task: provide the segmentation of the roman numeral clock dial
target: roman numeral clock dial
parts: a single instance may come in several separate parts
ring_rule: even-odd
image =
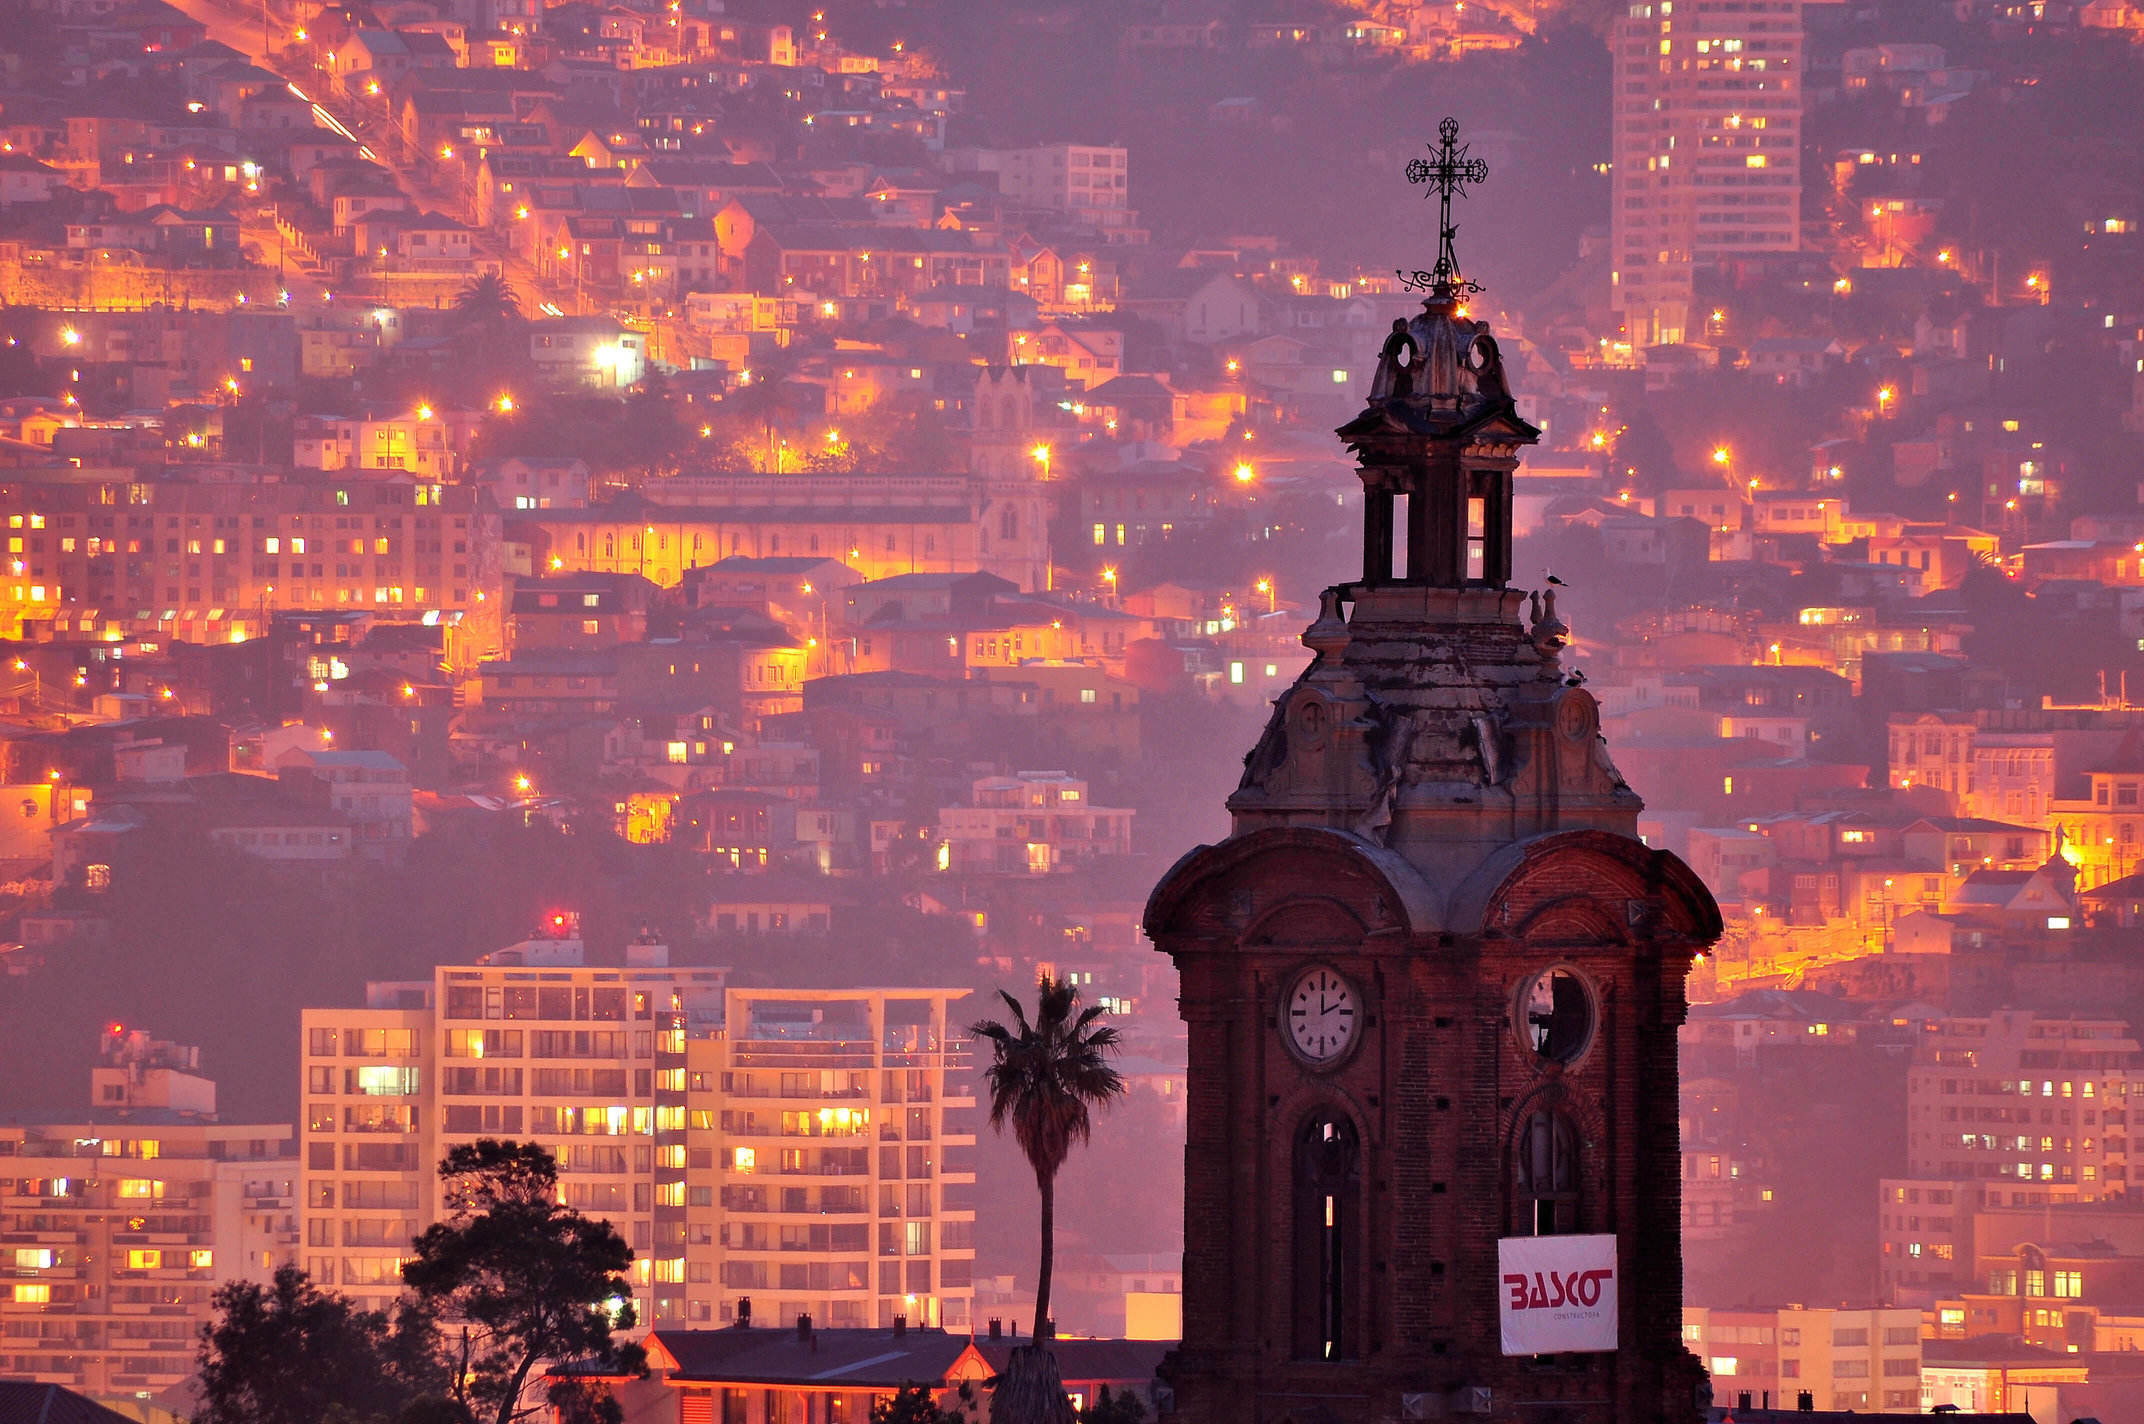
[[[1360,1027],[1361,1003],[1358,993],[1349,981],[1329,967],[1315,966],[1298,975],[1289,991],[1283,1007],[1284,1037],[1296,1054],[1313,1065],[1330,1064],[1344,1055],[1352,1045]]]

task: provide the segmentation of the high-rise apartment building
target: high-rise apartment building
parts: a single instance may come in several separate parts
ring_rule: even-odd
[[[1612,150],[1612,298],[1632,347],[1678,343],[1703,337],[1709,313],[1695,310],[1698,269],[1798,248],[1802,93],[1802,0],[1634,0],[1615,27]]]
[[[805,1313],[822,1325],[968,1324],[972,1297],[974,1128],[965,1043],[949,1007],[967,993],[957,989],[731,989],[725,969],[671,966],[661,945],[633,945],[623,966],[588,965],[571,918],[561,916],[553,934],[497,951],[473,966],[440,966],[431,981],[371,984],[365,1007],[304,1012],[303,1262],[315,1280],[376,1306],[395,1296],[410,1240],[443,1214],[436,1165],[447,1147],[488,1136],[541,1142],[558,1156],[567,1205],[613,1222],[633,1248],[636,1307],[644,1325],[730,1322],[746,1298],[756,1319],[786,1321]]]
[[[1915,1178],[1982,1182],[1986,1205],[2035,1205],[2058,1201],[2090,1201],[2125,1195],[2131,1175],[2126,1109],[2131,1079],[2138,1071],[2140,1047],[2123,1020],[2042,1019],[2027,1011],[2002,1011],[1984,1018],[1939,1020],[1920,1045],[1907,1075],[1908,1170]]]
[[[1918,1046],[1907,1076],[1907,1175],[1880,1182],[1880,1268],[1884,1297],[1895,1303],[1925,1304],[1975,1279],[1973,1220],[1983,1210],[2109,1201],[2127,1197],[2134,1173],[2126,1103],[2144,1062],[2130,1027],[2121,1020],[2047,1019],[2019,1010],[1987,1016],[1938,1021]]]
[[[226,1124],[217,1117],[214,1083],[198,1074],[197,1051],[114,1026],[105,1033],[89,1112],[56,1120],[0,1122],[0,1373],[102,1395],[152,1395],[194,1375],[196,1336],[217,1286],[235,1279],[265,1280],[293,1256],[297,1238],[290,1125]]]

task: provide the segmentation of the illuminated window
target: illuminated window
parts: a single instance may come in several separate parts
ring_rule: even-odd
[[[400,1067],[369,1065],[356,1068],[357,1089],[360,1094],[379,1096],[404,1096],[418,1092],[420,1070],[415,1067]]]
[[[51,1300],[51,1285],[42,1283],[16,1283],[12,1290],[13,1300],[19,1304],[48,1304]]]
[[[48,1248],[16,1248],[14,1252],[14,1263],[17,1269],[46,1269],[53,1266],[55,1259],[55,1252]]]
[[[211,1269],[213,1265],[213,1251],[209,1249],[195,1249],[188,1252],[188,1264],[191,1269]]]
[[[129,1269],[160,1269],[162,1265],[162,1250],[150,1248],[133,1248],[127,1252],[127,1264]]]
[[[122,1199],[160,1199],[164,1194],[164,1183],[156,1179],[120,1179],[116,1194]]]

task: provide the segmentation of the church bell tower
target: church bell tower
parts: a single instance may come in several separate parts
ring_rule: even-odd
[[[1445,120],[1440,147],[1408,169],[1443,199],[1440,253],[1420,315],[1394,326],[1362,413],[1340,429],[1366,490],[1361,579],[1326,590],[1304,639],[1315,661],[1279,700],[1230,801],[1232,834],[1179,860],[1150,896],[1146,932],[1178,964],[1189,1045],[1183,1340],[1164,1368],[1184,1424],[1348,1424],[1464,1415],[1519,1424],[1686,1424],[1702,1417],[1704,1372],[1682,1345],[1677,1050],[1687,967],[1721,932],[1717,905],[1689,868],[1636,836],[1640,801],[1609,760],[1595,700],[1561,664],[1569,632],[1546,594],[1511,589],[1511,472],[1540,432],[1517,413],[1488,324],[1470,318],[1452,245],[1451,194],[1484,175]]]

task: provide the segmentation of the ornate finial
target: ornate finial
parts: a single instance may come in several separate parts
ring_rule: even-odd
[[[1571,628],[1558,616],[1556,609],[1556,589],[1552,586],[1543,593],[1537,592],[1530,597],[1531,615],[1530,639],[1544,658],[1542,677],[1551,681],[1560,675],[1559,655],[1569,642]]]
[[[1406,165],[1406,176],[1411,183],[1429,184],[1439,199],[1439,251],[1432,270],[1397,273],[1408,290],[1427,290],[1433,298],[1452,299],[1481,289],[1479,285],[1461,276],[1454,249],[1455,227],[1450,214],[1453,196],[1464,196],[1465,188],[1485,181],[1488,170],[1485,160],[1468,156],[1468,146],[1456,142],[1460,126],[1455,118],[1447,117],[1439,124],[1440,143],[1431,148],[1431,159],[1415,158]]]
[[[1315,666],[1323,668],[1337,668],[1342,654],[1351,640],[1350,630],[1341,609],[1343,590],[1336,585],[1321,590],[1319,616],[1301,635],[1301,641],[1317,654]]]

